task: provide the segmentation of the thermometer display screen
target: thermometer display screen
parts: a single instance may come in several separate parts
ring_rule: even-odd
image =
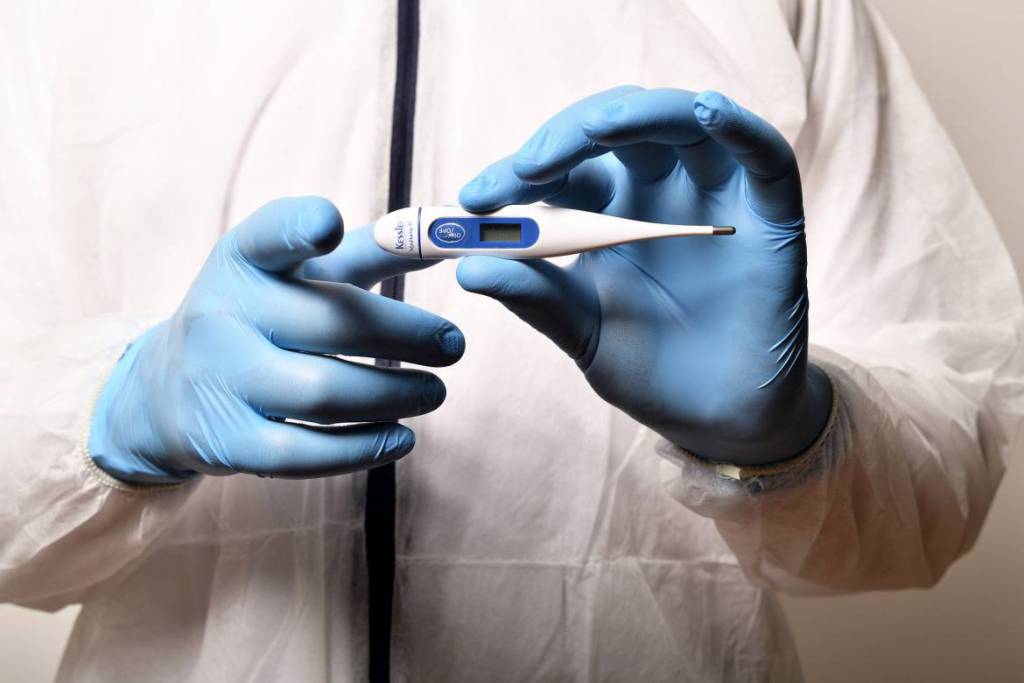
[[[480,223],[480,243],[501,242],[522,242],[522,223]]]

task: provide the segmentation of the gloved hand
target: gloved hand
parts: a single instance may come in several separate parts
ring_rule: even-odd
[[[674,238],[628,244],[586,253],[564,270],[547,261],[521,261],[475,256],[461,261],[457,276],[464,289],[494,297],[572,356],[599,395],[681,447],[705,458],[744,465],[763,464],[796,456],[813,442],[829,418],[832,391],[826,375],[806,362],[808,344],[805,235],[800,178],[793,150],[772,126],[718,93],[620,87],[588,97],[549,119],[516,154],[491,165],[461,190],[460,201],[467,210],[483,212],[509,204],[543,200],[550,204],[653,222],[736,226],[735,236]]]
[[[421,370],[381,368],[334,358],[335,354],[385,358],[435,366],[450,365],[463,355],[464,336],[453,324],[431,313],[364,291],[380,273],[398,272],[400,262],[422,265],[363,247],[337,248],[343,232],[341,217],[329,201],[317,198],[293,198],[268,203],[220,240],[174,316],[143,334],[123,354],[97,400],[89,435],[89,453],[100,467],[121,480],[144,483],[175,482],[201,473],[222,474],[241,472],[284,477],[326,476],[382,465],[404,456],[414,447],[414,432],[393,421],[433,410],[444,401],[446,390],[439,377]],[[316,281],[298,276],[308,259],[333,252],[344,266],[349,283]],[[284,417],[325,426],[345,422],[370,422],[362,425],[325,427],[283,422]]]

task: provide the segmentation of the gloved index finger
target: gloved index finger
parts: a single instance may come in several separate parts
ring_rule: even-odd
[[[473,212],[484,212],[493,211],[510,204],[528,204],[544,200],[556,192],[562,187],[564,180],[560,179],[548,183],[531,184],[518,177],[513,170],[515,159],[513,155],[502,159],[485,168],[480,174],[461,189],[458,202],[466,209]]]
[[[708,133],[698,122],[694,109],[695,92],[664,88],[636,92],[592,108],[585,115],[582,123],[584,131],[594,143],[611,149],[627,168],[643,177],[660,177],[671,170],[677,162],[681,160],[689,177],[698,187],[714,187],[730,176],[737,163]],[[656,152],[664,149],[664,155],[659,158]]]
[[[252,323],[271,343],[286,350],[325,355],[342,355],[393,360],[431,366],[447,366],[457,361],[464,354],[465,336],[453,323],[424,309],[366,291],[352,284],[306,280],[292,280],[268,295],[264,305],[253,312]]]
[[[692,145],[708,138],[708,133],[699,125],[693,110],[693,101],[696,93],[678,89],[663,88],[638,91],[592,107],[585,111],[581,122],[584,133],[594,142],[603,146],[614,147],[646,142],[670,145]]]
[[[393,254],[379,247],[374,237],[372,223],[346,234],[340,245],[330,253],[307,261],[302,269],[302,276],[308,279],[349,283],[364,289],[368,289],[388,278],[426,268],[439,263],[438,260],[407,258]]]
[[[769,123],[723,95],[713,91],[704,91],[694,99],[694,110],[697,120],[713,139],[730,153],[744,170],[750,207],[762,219],[780,224],[802,225],[803,213],[801,180],[795,153],[782,134]]]
[[[459,197],[460,204],[469,211],[476,212],[493,211],[510,204],[528,204],[543,200],[552,205],[588,211],[599,211],[608,204],[614,192],[614,179],[599,159],[587,159],[571,169],[566,176],[547,183],[531,184],[518,177],[513,170],[514,157],[507,157],[488,167],[472,181],[462,188]]]
[[[598,147],[585,133],[582,126],[583,115],[596,105],[619,98],[642,89],[637,86],[620,86],[587,97],[567,107],[543,124],[515,155],[514,171],[521,179],[533,184],[547,183],[563,177],[575,166],[586,159],[605,153],[608,150]]]

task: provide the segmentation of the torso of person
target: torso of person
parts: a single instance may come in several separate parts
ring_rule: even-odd
[[[449,394],[439,411],[406,422],[417,432],[417,448],[397,465],[392,676],[395,680],[742,680],[799,675],[791,639],[773,595],[750,584],[710,520],[694,515],[664,492],[655,435],[594,395],[570,358],[491,299],[466,294],[455,281],[453,261],[406,276],[405,300],[449,318],[466,332],[464,360],[440,372]],[[169,316],[220,234],[267,200],[283,195],[320,194],[337,203],[350,230],[386,211],[396,46],[395,3],[328,0],[297,5],[277,0],[266,2],[113,3],[111,11],[75,5],[47,19],[55,62],[42,66],[52,87],[50,224],[78,226],[59,250],[47,249],[47,235],[36,235],[40,282],[22,304],[41,325],[116,310]],[[101,585],[86,602],[66,655],[61,677],[154,680],[350,680],[366,676],[365,473],[311,481],[206,477],[150,552]],[[421,2],[412,175],[412,204],[455,203],[459,187],[487,164],[514,151],[544,119],[580,97],[619,84],[721,90],[768,119],[792,140],[804,124],[805,78],[783,13],[776,2],[678,0],[514,3],[425,0]]]

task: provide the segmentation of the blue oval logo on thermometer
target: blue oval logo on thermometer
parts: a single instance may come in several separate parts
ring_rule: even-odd
[[[435,230],[435,234],[436,238],[446,243],[452,244],[460,242],[466,238],[466,229],[457,223],[450,222],[439,225]]]

